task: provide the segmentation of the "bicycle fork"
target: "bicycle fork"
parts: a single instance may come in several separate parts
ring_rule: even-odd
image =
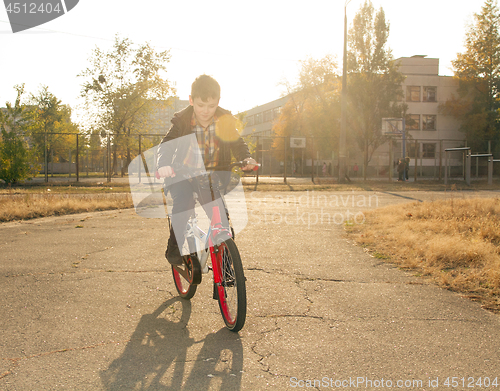
[[[220,215],[220,211],[218,206],[213,206],[212,213],[212,219],[211,223],[212,231],[209,237],[209,245],[214,281],[214,287],[213,298],[217,300],[219,298],[225,299],[224,287],[222,286],[224,269],[222,255],[219,249],[220,244],[231,237],[230,231],[222,227]]]

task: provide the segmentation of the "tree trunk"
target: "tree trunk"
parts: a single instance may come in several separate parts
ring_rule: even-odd
[[[364,157],[364,163],[363,180],[366,181],[367,179],[368,159],[368,143],[365,137]]]
[[[117,175],[117,145],[115,142],[113,145],[113,157],[112,170],[114,175]]]

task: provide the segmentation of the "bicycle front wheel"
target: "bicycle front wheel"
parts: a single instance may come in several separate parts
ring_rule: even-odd
[[[172,272],[175,285],[180,297],[188,300],[192,298],[196,292],[197,285],[193,283],[194,266],[193,263],[192,255],[186,256],[184,265],[186,272],[186,277],[182,275],[172,265]]]
[[[234,332],[241,330],[245,323],[247,306],[245,277],[240,255],[236,245],[232,239],[228,239],[219,245],[217,256],[218,268],[220,272],[220,278],[221,282],[217,289],[219,306],[223,318],[227,328]]]

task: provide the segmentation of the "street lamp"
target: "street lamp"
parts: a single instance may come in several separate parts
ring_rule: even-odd
[[[346,121],[347,77],[347,16],[346,9],[351,0],[346,0],[344,8],[344,36],[343,59],[342,89],[341,94],[341,125],[339,141],[339,182],[344,183],[347,172],[346,167],[347,154],[346,151]]]

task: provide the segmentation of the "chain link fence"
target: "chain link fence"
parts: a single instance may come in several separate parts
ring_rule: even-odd
[[[39,168],[37,178],[45,181],[74,179],[76,182],[86,178],[101,178],[109,183],[114,178],[126,177],[128,170],[128,165],[136,156],[160,143],[165,134],[116,134],[86,135],[70,133],[48,133],[43,135],[42,150],[33,166]],[[338,152],[332,144],[331,139],[316,137],[286,137],[251,135],[243,137],[249,146],[253,156],[261,165],[260,169],[255,173],[256,181],[261,177],[281,177],[286,184],[287,178],[309,178],[313,182],[323,179],[338,180]],[[465,159],[463,153],[452,153],[445,159],[445,149],[467,146],[463,140],[412,139],[406,141],[406,156],[409,160],[408,178],[415,180],[423,179],[443,180],[445,167],[448,169],[448,178],[463,178],[465,174]],[[367,179],[382,179],[393,180],[397,179],[397,163],[403,156],[402,139],[392,139],[377,148],[371,157],[366,173]],[[365,177],[364,156],[362,151],[352,149],[347,152],[347,174],[351,180]],[[484,157],[472,158],[472,169],[471,174],[473,178],[486,178],[488,162]],[[494,176],[500,176],[500,162],[494,161]],[[492,143],[488,143],[489,149],[494,150]],[[60,143],[63,136],[65,143]]]
[[[116,134],[110,133],[99,135],[86,135],[71,133],[46,133],[38,143],[38,150],[32,163],[38,179],[42,178],[46,182],[54,180],[65,180],[74,178],[77,182],[84,178],[100,178],[108,182],[113,178],[126,176],[128,165],[132,160],[142,152],[159,144],[165,134]],[[54,142],[64,136],[64,144]]]

